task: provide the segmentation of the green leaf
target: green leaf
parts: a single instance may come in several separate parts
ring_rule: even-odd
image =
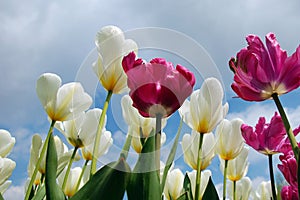
[[[180,123],[180,124],[177,131],[175,140],[174,141],[173,145],[170,152],[165,166],[163,175],[161,183],[162,192],[163,191],[165,184],[168,172],[174,160],[178,144],[178,142],[182,126],[182,121],[183,123],[182,117]]]
[[[46,160],[46,169],[45,180],[46,196],[47,200],[62,200],[66,199],[64,194],[60,187],[58,186],[56,182],[57,166],[57,155],[56,148],[53,136],[53,134],[51,134],[48,145],[47,149]]]
[[[193,200],[192,190],[191,187],[191,183],[189,178],[187,174],[186,172],[184,180],[183,189],[184,193],[178,198],[176,199],[179,200]]]
[[[106,200],[122,200],[126,189],[127,184],[130,178],[130,168],[126,161],[122,158],[117,161],[110,163],[106,165],[96,172],[88,182],[69,200],[99,200],[97,199]]]
[[[128,199],[133,200],[154,200],[161,199],[161,191],[159,178],[158,171],[155,167],[155,136],[151,136],[153,137],[148,137],[143,146],[142,151],[139,156],[137,163],[131,175],[130,183],[127,188]],[[149,135],[153,135],[152,133]]]
[[[45,187],[45,185],[42,185],[38,190],[36,194],[35,195],[31,200],[43,200],[45,196],[46,192]]]
[[[1,193],[0,194],[0,200],[4,200],[4,199]]]
[[[219,199],[217,191],[212,181],[211,176],[209,180],[209,181],[204,193],[202,200],[217,200]]]

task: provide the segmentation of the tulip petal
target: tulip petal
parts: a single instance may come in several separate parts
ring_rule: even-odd
[[[11,135],[7,130],[1,129],[0,130],[0,157],[6,157],[11,151],[14,146],[15,142],[15,138],[13,137],[11,137]]]

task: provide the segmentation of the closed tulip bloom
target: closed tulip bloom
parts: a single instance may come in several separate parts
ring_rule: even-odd
[[[61,80],[59,76],[55,74],[50,73],[46,73],[41,75],[37,81],[36,87],[36,91],[39,98],[42,104],[50,119],[54,121],[64,121],[72,119],[76,117],[80,113],[88,109],[92,102],[92,98],[85,92],[80,83],[73,82],[65,84],[61,86]]]
[[[127,83],[130,90],[129,94],[133,101],[133,106],[138,109],[140,114],[145,117],[156,117],[156,115],[160,115],[163,117],[168,117],[177,110],[188,96],[192,93],[195,82],[195,78],[192,72],[180,65],[176,65],[176,70],[171,63],[162,58],[154,58],[149,63],[145,63],[140,59],[136,59],[136,53],[132,52],[123,58],[122,64],[124,70],[127,75],[128,79]]]
[[[182,172],[178,169],[174,169],[170,171],[169,172],[167,176],[166,183],[164,189],[164,194],[167,200],[175,200],[179,198],[182,193],[183,188],[184,176]]]
[[[226,119],[225,119],[217,126],[216,131],[216,152],[220,157],[221,159],[226,160],[231,160],[238,156],[238,154],[242,151],[244,144],[243,138],[241,134],[241,126],[244,122],[242,120],[237,118],[230,121]]]
[[[0,130],[0,157],[4,158],[5,157],[9,154],[14,146],[15,142],[15,138],[13,137],[11,137],[11,135],[7,130],[1,129]]]
[[[224,94],[222,86],[220,82],[215,78],[207,78],[203,83],[200,89],[196,90],[191,94],[190,101],[187,99],[179,110],[181,116],[186,124],[191,128],[199,133],[208,133],[212,132],[217,125],[226,115],[228,111],[228,105],[226,102],[223,106],[222,103]]]
[[[66,186],[63,192],[64,192],[66,196],[70,198],[71,197],[76,193],[76,187],[79,180],[80,175],[82,171],[83,170],[79,167],[76,167],[71,169],[68,177]],[[60,175],[58,178],[58,182],[61,186],[62,185],[64,177],[65,177],[66,171],[65,169]],[[83,186],[83,183],[81,179],[79,189]]]
[[[239,200],[248,200],[252,189],[252,183],[249,177],[244,177],[242,178],[236,182],[236,199]],[[233,186],[233,182],[231,181],[230,181],[228,186],[227,189],[229,195],[233,200],[233,189],[232,191]]]
[[[12,160],[8,158],[4,158],[0,157],[0,186],[4,184],[11,175],[16,166],[16,163]]]
[[[282,120],[280,116],[279,116],[276,111],[275,114],[272,118],[270,122],[271,123],[266,123],[266,121],[264,117],[260,117],[258,122],[255,127],[255,130],[250,126],[243,124],[241,128],[243,137],[244,137],[246,143],[254,149],[259,152],[266,155],[275,154],[280,152],[281,145],[280,145],[286,138],[286,133],[284,125]]]
[[[98,51],[99,57],[93,65],[93,69],[97,76],[100,82],[107,91],[111,91],[114,93],[121,93],[127,90],[127,77],[125,73],[122,68],[122,57],[132,51],[136,51],[138,47],[134,41],[129,39],[125,39],[124,34],[121,29],[115,26],[104,26],[97,34],[95,43]]]
[[[78,148],[81,148],[88,145],[92,143],[94,143],[94,139],[96,134],[97,128],[102,110],[97,108],[93,108],[95,109],[88,110],[87,112],[82,112],[79,116],[74,119],[66,121],[59,123],[56,124],[56,129],[57,127],[59,131],[63,133],[66,138],[71,145]],[[106,123],[107,122],[104,122],[104,127]]]
[[[196,131],[192,131],[192,134],[184,134],[181,144],[184,155],[184,159],[185,163],[189,165],[192,169],[197,170],[198,149],[199,142],[200,136]],[[201,152],[201,157],[200,155],[201,161],[201,170],[205,169],[210,165],[211,161],[215,155],[215,139],[213,133],[209,133],[204,136]]]
[[[201,171],[201,177],[200,194],[200,198],[201,200],[203,196],[207,186],[210,178],[212,174],[210,170],[203,170],[205,171]],[[191,183],[191,185],[193,197],[195,197],[196,180],[196,175],[197,171],[195,170],[191,171],[193,172],[189,172],[187,173]]]
[[[122,111],[123,117],[128,126],[128,133],[132,135],[131,145],[136,152],[140,153],[142,149],[141,138],[145,138],[149,137],[150,133],[155,130],[156,124],[156,120],[153,118],[148,118],[141,116],[136,108],[132,106],[133,102],[129,95],[126,95],[122,97],[121,101]],[[166,134],[162,131],[161,138],[161,145],[165,144],[166,138]],[[164,118],[162,120],[162,129],[166,126],[167,120],[168,119]]]
[[[269,181],[265,182],[267,181],[262,181],[258,186],[256,190],[253,194],[253,200],[268,200],[272,199],[271,182]]]
[[[231,160],[229,160],[227,170],[227,178],[231,180],[232,181],[237,181],[244,177],[247,174],[248,170],[249,163],[248,160],[248,156],[249,148],[246,147],[245,146],[237,157]],[[220,160],[220,164],[221,162],[220,168],[222,172],[223,172],[225,161],[221,159]]]
[[[237,95],[241,98],[248,101],[262,101],[270,98],[275,93],[279,95],[289,92],[299,87],[300,81],[300,47],[298,47],[295,53],[288,57],[286,51],[282,50],[273,33],[268,33],[265,38],[266,40],[266,47],[257,35],[248,35],[246,38],[248,44],[247,48],[244,48],[237,54],[236,59],[231,59],[229,63],[231,69],[234,73],[234,82],[231,86]]]

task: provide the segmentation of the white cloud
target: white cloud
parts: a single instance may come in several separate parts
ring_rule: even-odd
[[[3,194],[5,200],[9,200],[24,199],[24,194],[25,188],[24,190],[24,185],[19,185],[13,186],[13,185],[8,188],[8,189],[4,194],[4,196]]]

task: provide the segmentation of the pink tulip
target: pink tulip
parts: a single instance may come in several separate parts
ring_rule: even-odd
[[[162,58],[156,58],[150,61],[150,63],[144,63],[141,59],[137,59],[133,51],[124,57],[122,62],[123,68],[127,75],[128,79],[127,83],[130,90],[129,94],[133,101],[133,106],[137,108],[140,114],[145,117],[156,117],[157,114],[161,115],[165,117],[169,116],[179,108],[187,97],[192,93],[195,82],[195,78],[192,72],[180,65],[177,65],[175,70],[171,63]]]
[[[266,34],[266,47],[257,35],[248,35],[246,38],[248,44],[247,48],[243,48],[237,55],[236,59],[232,58],[229,62],[230,67],[234,74],[234,82],[231,86],[238,96],[243,99],[249,101],[262,101],[271,98],[272,94],[276,93],[279,95],[289,92],[299,87],[300,83],[300,45],[294,54],[288,57],[286,51],[282,50],[273,33]]]
[[[242,132],[242,136],[243,136],[247,144],[253,148],[257,151],[266,155],[270,155],[272,154],[279,153],[280,151],[281,144],[287,137],[286,138],[286,133],[284,125],[280,116],[279,116],[276,111],[275,114],[272,118],[270,122],[271,123],[266,123],[266,121],[264,117],[260,117],[258,122],[255,127],[255,132],[252,127],[245,124],[243,124],[241,128]]]
[[[281,164],[278,164],[278,167],[284,176],[286,180],[292,187],[297,188],[298,188],[297,177],[297,162],[294,156],[293,151],[290,151],[290,152],[283,155],[280,155],[279,158],[281,162]]]
[[[282,200],[296,200],[300,199],[298,197],[298,188],[297,188],[290,186],[283,186],[283,188],[281,190],[281,196]]]

